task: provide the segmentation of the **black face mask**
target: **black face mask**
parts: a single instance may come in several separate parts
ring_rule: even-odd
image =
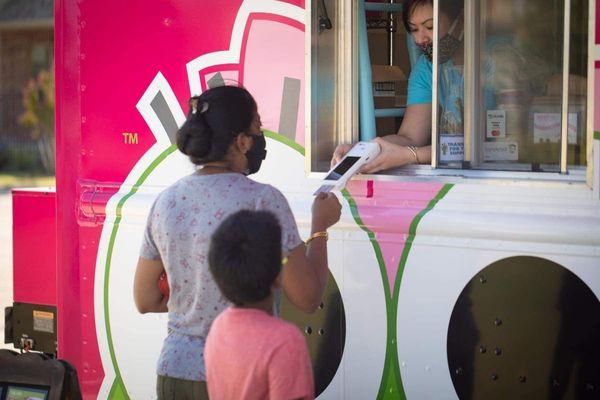
[[[249,135],[253,137],[253,145],[249,151],[245,154],[248,162],[247,169],[243,174],[247,175],[253,174],[259,171],[262,162],[266,157],[267,152],[266,149],[266,141],[264,135],[260,134],[261,135]]]
[[[458,47],[460,46],[461,42],[460,40],[455,38],[449,34],[447,34],[439,40],[438,45],[438,61],[440,65],[448,61],[453,55]],[[425,55],[430,62],[433,62],[433,45],[431,42],[423,45],[417,45],[420,49]]]
[[[438,61],[440,65],[448,61],[453,55],[461,44],[463,33],[460,34],[459,38],[455,38],[452,34],[458,23],[458,17],[454,22],[449,30],[438,42]],[[433,61],[433,44],[429,42],[421,45],[417,45],[431,63]]]

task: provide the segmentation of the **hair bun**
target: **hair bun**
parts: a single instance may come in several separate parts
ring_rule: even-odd
[[[191,98],[189,103],[190,109],[191,114],[196,114],[199,112],[201,114],[205,113],[208,109],[210,104],[206,101],[201,101],[199,97],[195,96]]]
[[[249,131],[257,109],[255,101],[247,90],[241,87],[225,86],[218,86],[207,90],[200,95],[191,97],[189,103],[190,108],[187,120],[178,131],[176,137],[176,142],[180,151],[189,156],[193,164],[200,165],[214,161],[221,161],[225,158],[229,148],[238,134]]]
[[[195,113],[192,111],[185,122],[176,134],[176,143],[179,150],[190,157],[194,162],[194,159],[201,159],[209,154],[211,145],[212,132],[205,119],[203,114],[197,112]]]

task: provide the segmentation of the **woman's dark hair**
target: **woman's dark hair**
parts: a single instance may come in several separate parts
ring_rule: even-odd
[[[403,4],[402,20],[406,31],[410,33],[411,31],[409,21],[414,10],[418,7],[425,5],[429,5],[433,7],[433,0],[405,0]],[[462,0],[440,0],[440,11],[446,15],[450,21],[455,20],[461,12],[463,7]]]
[[[282,255],[281,250],[281,229],[277,219],[272,213],[265,211],[259,211],[241,210],[227,217],[212,235],[208,257],[210,271],[224,297],[238,306],[262,300],[271,294],[271,287],[281,270]]]
[[[194,164],[199,165],[209,162],[222,160],[234,139],[239,133],[248,132],[257,110],[256,102],[248,91],[242,87],[230,86],[219,86],[207,90],[200,95],[190,98],[190,110],[186,121],[177,132],[176,141],[178,149],[189,157]]]

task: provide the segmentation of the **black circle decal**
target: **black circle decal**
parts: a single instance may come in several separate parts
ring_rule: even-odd
[[[345,312],[340,292],[333,275],[329,272],[329,278],[322,302],[313,314],[307,314],[300,311],[295,307],[284,297],[281,303],[281,316],[298,327],[305,335],[313,366],[315,389],[316,397],[325,390],[333,378],[340,364],[345,344]]]
[[[449,370],[457,395],[461,400],[476,399],[600,399],[600,302],[585,282],[561,265],[538,257],[520,256],[500,260],[486,267],[470,280],[461,293],[452,312],[448,330],[447,347]]]

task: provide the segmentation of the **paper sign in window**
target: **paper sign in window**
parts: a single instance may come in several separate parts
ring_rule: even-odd
[[[534,113],[533,142],[536,143],[559,143],[561,138],[561,114],[557,113]],[[578,118],[577,113],[569,113],[568,124],[568,144],[577,144],[577,138]]]

